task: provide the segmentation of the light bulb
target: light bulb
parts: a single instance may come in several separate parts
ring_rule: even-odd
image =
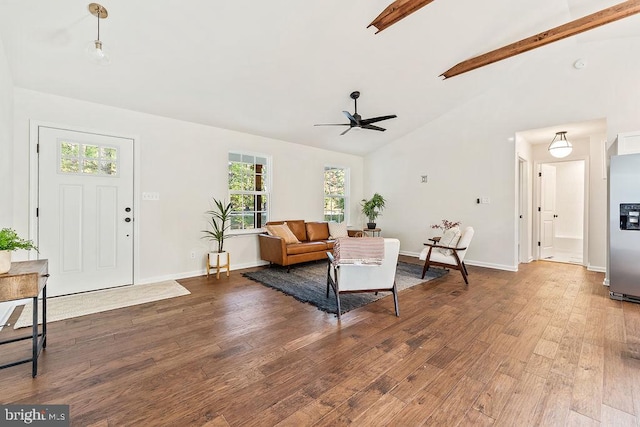
[[[95,40],[90,43],[87,47],[87,53],[88,57],[96,63],[100,65],[110,65],[110,60],[109,55],[104,51],[101,40]]]

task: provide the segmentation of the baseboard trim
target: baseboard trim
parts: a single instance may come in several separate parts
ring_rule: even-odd
[[[506,271],[517,272],[518,270],[517,266],[513,266],[497,264],[483,262],[465,259],[465,264],[475,266],[500,270]],[[400,254],[407,256],[410,256],[418,258],[419,257],[419,253],[407,251],[400,251]]]
[[[161,276],[157,276],[146,278],[136,280],[136,284],[145,284],[159,282],[169,280],[177,280],[201,276],[206,275],[206,269],[204,268],[202,269]],[[267,265],[270,263],[261,260],[257,260],[259,261],[253,262],[233,265],[233,262],[231,267],[231,271]]]
[[[590,264],[587,266],[587,270],[590,271],[597,272],[606,273],[606,267],[599,266],[595,266]]]

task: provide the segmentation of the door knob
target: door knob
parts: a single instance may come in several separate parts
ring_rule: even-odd
[[[126,207],[125,210],[125,212],[130,212],[131,210],[131,208],[130,207]]]
[[[125,217],[125,222],[131,222],[131,218],[127,217],[126,219]]]

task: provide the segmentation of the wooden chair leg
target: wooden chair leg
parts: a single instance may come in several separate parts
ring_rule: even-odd
[[[465,274],[468,276],[468,274],[469,274],[467,270],[466,265],[463,261],[462,264],[462,265],[464,269]]]
[[[339,296],[339,293],[336,289],[335,295],[336,293],[337,309],[337,317],[339,321],[341,318],[341,308]]]
[[[420,278],[424,279],[426,272],[429,268],[429,265],[428,258],[425,262],[422,273],[422,277]]]
[[[467,285],[469,284],[467,276],[466,269],[461,265],[459,269],[462,275],[464,280]]]
[[[399,310],[398,295],[397,288],[395,280],[394,282],[393,291],[392,289],[394,300],[394,304],[395,308],[396,316],[399,317]]]

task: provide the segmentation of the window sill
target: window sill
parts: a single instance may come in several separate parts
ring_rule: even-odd
[[[266,229],[252,229],[254,230],[237,231],[233,231],[228,234],[231,238],[232,237],[251,236],[261,234],[266,232]]]

